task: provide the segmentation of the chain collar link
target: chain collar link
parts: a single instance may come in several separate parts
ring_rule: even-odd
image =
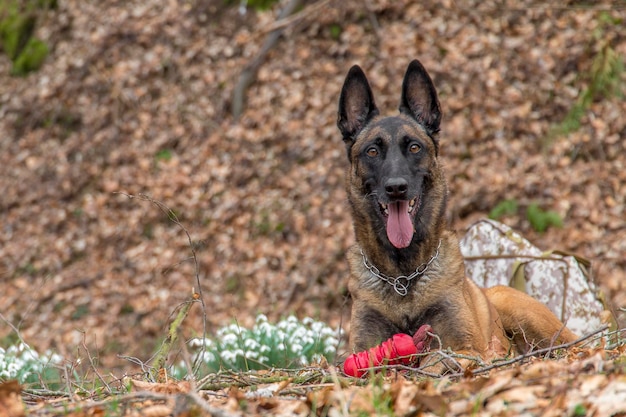
[[[418,266],[414,272],[407,276],[403,275],[395,277],[390,277],[380,272],[378,268],[369,263],[362,249],[361,250],[361,254],[363,258],[363,263],[366,268],[371,274],[390,285],[393,287],[397,294],[401,296],[406,296],[408,293],[408,288],[411,281],[417,277],[424,275],[434,260],[438,257],[441,244],[441,240],[440,238],[436,252],[430,259],[429,261]]]

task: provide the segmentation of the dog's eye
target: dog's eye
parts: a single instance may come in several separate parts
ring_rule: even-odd
[[[418,153],[421,149],[421,147],[417,144],[413,143],[415,144],[411,144],[409,148],[409,151],[414,154]]]
[[[374,157],[378,156],[379,152],[377,148],[373,147],[370,147],[366,152],[368,156],[373,157]]]

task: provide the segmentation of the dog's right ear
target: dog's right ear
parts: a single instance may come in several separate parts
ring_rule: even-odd
[[[346,77],[342,90],[339,102],[338,116],[337,125],[342,134],[344,141],[349,149],[357,136],[370,119],[378,114],[378,110],[375,104],[372,92],[367,79],[363,71],[358,65],[354,65],[349,71]]]

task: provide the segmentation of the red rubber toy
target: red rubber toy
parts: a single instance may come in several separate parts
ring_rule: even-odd
[[[425,352],[430,349],[430,342],[432,338],[432,327],[428,325],[422,325],[413,336],[406,334],[396,334],[386,341],[368,350],[350,355],[344,362],[344,373],[349,376],[356,377],[361,377],[367,373],[369,368],[384,365],[398,365],[396,364],[410,365],[417,360],[412,355]]]

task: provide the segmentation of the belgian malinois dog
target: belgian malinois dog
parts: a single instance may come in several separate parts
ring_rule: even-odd
[[[357,243],[348,252],[350,271],[349,289],[353,302],[351,315],[350,344],[353,351],[367,350],[398,333],[414,334],[423,324],[431,326],[442,347],[485,360],[517,351],[521,353],[530,349],[575,341],[576,337],[547,307],[524,293],[505,286],[481,289],[465,275],[463,260],[457,238],[447,227],[445,219],[447,185],[438,155],[441,109],[433,82],[420,62],[415,59],[408,67],[402,85],[399,116],[380,117],[368,80],[359,66],[353,66],[346,77],[339,100],[338,125],[345,143],[350,164],[347,171],[346,186]],[[445,366],[438,360],[432,372],[446,372]]]

